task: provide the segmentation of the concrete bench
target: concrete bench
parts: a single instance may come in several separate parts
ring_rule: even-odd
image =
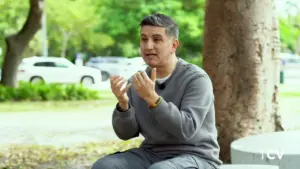
[[[299,169],[300,163],[300,131],[285,131],[279,132],[268,133],[251,136],[245,137],[232,142],[231,147],[231,164],[253,164],[274,165],[279,166],[279,169]]]
[[[279,169],[279,167],[274,165],[245,165],[247,164],[243,165],[242,164],[238,165],[240,164],[235,164],[231,165],[229,164],[225,164],[227,165],[223,165],[219,168],[222,169]]]

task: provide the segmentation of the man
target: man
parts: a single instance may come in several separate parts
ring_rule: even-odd
[[[209,76],[200,68],[177,57],[175,53],[178,46],[178,26],[170,17],[157,13],[146,17],[141,22],[141,35],[140,46],[143,59],[149,66],[145,71],[139,72],[132,76],[130,83],[126,85],[126,80],[119,76],[111,78],[111,84],[112,92],[116,95],[118,102],[114,111],[112,121],[114,130],[116,134],[120,139],[127,140],[139,136],[141,133],[145,139],[139,148],[134,148],[123,152],[119,152],[103,157],[94,163],[92,169],[185,169],[189,168],[202,169],[211,169],[218,168],[222,163],[219,159],[219,146],[217,140],[217,131],[215,125],[215,117],[213,87]]]

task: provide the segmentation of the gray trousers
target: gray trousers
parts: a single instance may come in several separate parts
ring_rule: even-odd
[[[155,153],[148,149],[137,148],[133,148],[124,152],[117,152],[103,157],[98,160],[93,164],[92,169],[214,169],[214,167],[203,159],[199,157],[192,155],[185,154],[183,155],[161,154]]]

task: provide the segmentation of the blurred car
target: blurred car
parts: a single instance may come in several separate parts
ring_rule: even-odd
[[[111,57],[107,56],[101,57],[103,56],[98,56],[96,57],[90,58],[85,65],[89,67],[92,67],[101,70],[102,81],[105,81],[109,79],[109,77],[117,75],[121,75],[123,73],[127,71],[128,67],[128,62],[126,62],[127,58],[121,57]]]
[[[35,57],[24,58],[19,66],[17,76],[17,81],[28,81],[32,83],[43,81],[46,83],[73,83],[71,84],[81,83],[84,85],[89,85],[101,82],[101,72],[98,70],[93,68],[82,66],[77,66],[68,60],[64,58],[58,57],[39,57],[33,56]]]
[[[114,76],[120,75],[127,79],[131,77],[136,71],[141,70],[145,70],[146,66],[147,67],[141,57],[132,58],[128,58],[117,56],[98,56],[96,57],[90,58],[86,64],[84,65],[91,67],[101,70],[102,76],[102,80],[105,81],[109,79],[109,77]]]
[[[285,65],[292,66],[293,66],[296,65],[294,66],[300,65],[300,56],[292,54],[286,53],[280,53],[280,58],[282,62],[282,63],[285,67]]]
[[[128,65],[130,68],[129,70],[128,68],[127,75],[126,77],[129,77],[136,73],[136,72],[146,70],[146,69],[148,66],[144,61],[142,57],[136,57],[132,58],[129,58],[128,61]]]
[[[281,65],[281,79],[282,83],[289,84],[300,84],[300,71],[299,73],[300,67],[300,56],[292,54],[286,53],[280,53]]]

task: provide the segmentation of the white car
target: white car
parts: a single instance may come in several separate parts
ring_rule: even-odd
[[[18,81],[25,81],[33,83],[40,81],[44,81],[46,83],[55,83],[72,84],[81,83],[84,85],[98,84],[97,83],[101,82],[101,71],[97,69],[83,66],[77,66],[68,60],[64,58],[58,57],[42,57],[32,56],[34,57],[24,58],[22,61],[18,69],[17,78]]]
[[[145,70],[147,66],[144,61],[141,57],[130,58],[111,56],[97,56],[99,57],[94,57],[89,59],[89,60],[86,64],[86,66],[95,68],[101,70],[102,74],[102,80],[105,81],[109,79],[109,77],[119,75],[127,79],[129,78],[135,73],[140,70]]]
[[[128,60],[127,58],[123,57],[102,56],[98,56],[96,57],[90,58],[86,64],[85,64],[86,66],[95,68],[101,70],[102,74],[102,80],[105,81],[109,80],[109,77],[114,76],[121,75],[122,77],[126,73],[129,68],[127,60]]]

